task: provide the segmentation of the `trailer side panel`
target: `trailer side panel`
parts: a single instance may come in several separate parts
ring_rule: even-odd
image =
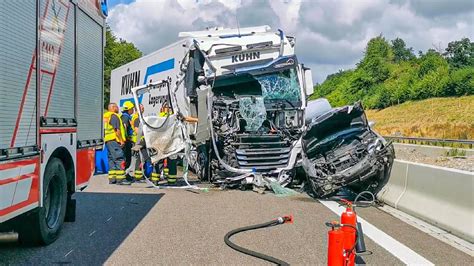
[[[111,88],[110,101],[119,104],[120,110],[125,101],[133,101],[131,89],[135,87],[153,82],[168,80],[172,88],[174,88],[179,70],[179,66],[189,48],[185,48],[186,40],[181,40],[177,42],[153,53],[135,60],[125,65],[111,71]],[[139,98],[140,103],[144,104],[145,110],[145,115],[149,115],[156,114],[164,100],[168,94],[168,90],[155,90],[151,93],[146,94]],[[180,90],[178,100],[181,101],[186,101],[183,91]],[[185,109],[180,111],[186,112]]]

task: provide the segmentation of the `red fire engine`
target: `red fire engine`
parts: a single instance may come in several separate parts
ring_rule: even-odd
[[[21,242],[35,244],[49,244],[56,239],[64,221],[73,221],[75,214],[75,201],[72,196],[78,190],[84,189],[94,172],[94,159],[95,149],[102,146],[103,76],[104,33],[106,10],[105,1],[89,0],[36,0],[31,1],[3,1],[0,10],[0,223],[0,230],[17,230]]]

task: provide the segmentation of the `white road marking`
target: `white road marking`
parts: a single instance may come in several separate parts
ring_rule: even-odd
[[[357,217],[358,220],[362,225],[363,230],[365,235],[372,239],[376,243],[385,249],[404,263],[408,265],[435,265],[425,258],[406,246],[395,239],[369,223],[361,217]],[[341,206],[336,202],[332,201],[324,201],[320,200],[319,202],[338,215],[341,215],[345,208]]]
[[[89,234],[89,238],[90,237],[97,232],[95,230],[93,231]]]
[[[67,253],[66,253],[64,257],[66,257],[72,253],[74,251],[72,250],[71,250]]]

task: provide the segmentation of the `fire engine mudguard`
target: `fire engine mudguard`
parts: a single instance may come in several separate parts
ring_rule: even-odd
[[[43,194],[43,207],[38,208],[37,210],[26,215],[22,220],[18,229],[19,239],[22,244],[31,245],[48,245],[56,240],[65,219],[67,200],[67,185],[66,172],[63,164],[59,158],[51,158],[47,165],[44,173]]]

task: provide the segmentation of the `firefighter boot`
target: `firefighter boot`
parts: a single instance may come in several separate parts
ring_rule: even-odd
[[[164,168],[163,171],[163,175],[165,179],[166,179],[168,184],[174,184],[176,181],[176,177],[174,177],[170,176],[169,171],[169,169],[168,168]]]
[[[152,174],[151,172],[151,180],[154,185],[158,185],[158,184],[160,180],[158,173],[153,172]]]
[[[169,175],[168,174],[167,179],[168,184],[175,184],[177,179],[176,180],[176,175]]]
[[[177,171],[177,159],[169,159],[168,162],[168,167],[167,169],[168,171],[166,176],[169,184],[174,184],[176,183]]]
[[[116,170],[116,176],[117,184],[122,185],[131,185],[131,182],[130,182],[126,180],[125,171],[123,170]]]
[[[108,178],[109,184],[115,184],[116,182],[116,171],[114,170],[109,170],[108,173]]]
[[[143,172],[140,170],[135,170],[134,174],[135,176],[135,181],[140,181],[143,177]]]

